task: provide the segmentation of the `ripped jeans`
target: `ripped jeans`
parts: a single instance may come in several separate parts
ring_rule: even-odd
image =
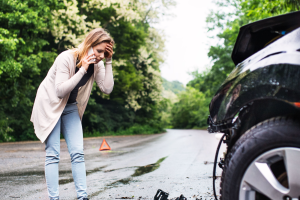
[[[71,158],[72,169],[72,173],[75,184],[78,199],[87,198],[86,187],[86,174],[84,158],[83,147],[83,134],[81,121],[78,113],[78,109],[76,104],[67,104],[61,116],[56,125],[48,137],[45,142],[46,157],[45,162],[45,173],[48,191],[48,193],[50,200],[55,200],[59,199],[59,171],[58,167],[60,156],[60,133],[62,133],[64,137],[67,144],[69,153]]]

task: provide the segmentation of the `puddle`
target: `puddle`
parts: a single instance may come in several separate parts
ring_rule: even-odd
[[[66,184],[73,182],[73,178],[69,178],[67,179],[63,179],[59,180],[59,184],[61,185]]]
[[[43,171],[28,171],[26,172],[17,172],[1,173],[1,175],[0,173],[1,177],[5,177],[20,176],[24,177],[39,176],[44,176],[45,172]]]
[[[1,177],[6,177],[19,176],[24,177],[41,176],[45,176],[45,172],[44,170],[42,171],[32,171],[14,172],[4,173],[0,173]],[[58,174],[68,174],[72,172],[69,170],[63,170],[58,172],[60,173]]]
[[[1,177],[2,178],[13,177],[17,176],[17,180],[26,180],[26,178],[28,178],[32,179],[33,177],[37,177],[41,178],[45,177],[45,172],[44,170],[42,171],[29,171],[4,173],[0,173]],[[59,184],[66,184],[72,182],[73,182],[72,173],[72,171],[70,170],[60,170],[59,172],[59,176],[64,175],[68,177],[69,176],[71,177],[69,178],[64,178],[60,180],[59,179]],[[108,166],[107,165],[91,170],[87,170],[86,173],[87,176],[94,173],[101,171]]]
[[[124,178],[126,179],[122,179],[117,182],[124,184],[128,184],[131,180],[132,182],[132,178]]]
[[[107,167],[107,165],[91,170],[87,170],[86,172],[86,176],[87,176],[94,173],[98,172]],[[74,181],[72,177],[69,178],[67,178],[59,180],[59,184],[61,184],[61,185],[70,183]],[[72,176],[71,171],[69,171],[71,175]],[[60,174],[62,174],[61,171]]]
[[[120,184],[126,185],[132,182],[139,182],[137,181],[133,181],[132,177],[128,177],[130,178],[126,178],[118,180],[112,183],[107,185],[106,188],[107,189],[112,188],[119,185]]]
[[[164,157],[160,159],[155,163],[144,166],[136,167],[129,167],[126,169],[131,168],[136,168],[135,172],[130,176],[130,177],[118,180],[109,184],[104,187],[104,189],[97,192],[91,195],[91,197],[96,196],[108,189],[112,188],[117,187],[120,185],[124,185],[129,184],[133,182],[138,182],[137,180],[133,180],[133,177],[137,177],[154,171],[160,167],[160,163],[161,163],[168,157]],[[26,172],[21,172],[5,173],[1,174],[3,178],[4,177],[21,176],[20,178],[32,178],[32,176],[44,177],[45,172],[43,171],[28,171]],[[59,171],[60,176],[61,175],[70,175],[70,178],[63,178],[59,180],[59,184],[62,185],[67,184],[73,182],[72,173],[70,170],[65,170],[63,171]],[[107,165],[96,168],[92,170],[87,170],[86,175],[87,173],[87,176],[100,171],[101,171],[108,166]],[[118,170],[122,170],[120,169],[111,169],[113,170],[108,170],[104,171],[105,173],[114,171]]]
[[[94,173],[101,171],[109,165],[106,165],[92,170],[87,170],[86,173],[87,176]]]
[[[132,177],[140,176],[144,174],[149,173],[159,168],[160,167],[160,163],[164,161],[167,157],[162,157],[164,158],[159,159],[156,163],[140,167],[136,169],[134,175],[133,173]]]
[[[154,171],[160,167],[160,163],[161,163],[168,157],[164,157],[160,159],[155,163],[144,166],[138,167],[135,171],[130,177],[118,180],[105,186],[104,189],[94,193],[89,196],[92,197],[98,196],[98,195],[106,190],[111,188],[118,187],[120,184],[125,185],[129,184],[133,182],[140,182],[136,180],[133,180],[133,177],[135,177],[143,175]],[[104,172],[109,172],[114,171],[119,169],[112,169],[114,170],[108,170]]]

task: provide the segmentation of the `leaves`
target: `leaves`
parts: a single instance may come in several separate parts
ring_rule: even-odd
[[[174,118],[173,126],[184,128],[190,128],[193,126],[189,122],[183,120],[187,117],[193,122],[198,121],[198,126],[207,119],[207,115],[209,114],[207,107],[195,107],[194,109],[202,116],[192,115],[192,106],[189,107],[187,101],[194,105],[195,99],[193,98],[200,98],[199,105],[204,105],[203,102],[206,102],[206,106],[208,106],[208,104],[225,79],[234,68],[235,66],[231,59],[231,55],[240,27],[249,23],[262,19],[299,10],[300,1],[294,0],[218,0],[216,3],[218,10],[211,12],[207,18],[207,23],[208,31],[213,33],[215,38],[219,40],[218,44],[210,47],[208,55],[212,60],[212,66],[207,70],[201,73],[193,72],[194,79],[186,85],[199,90],[201,94],[196,94],[195,91],[191,91],[194,95],[194,96],[186,94],[179,97],[179,101],[183,104],[179,103],[175,104],[172,111]],[[177,115],[182,116],[183,119],[178,118]]]
[[[163,60],[164,44],[163,35],[151,26],[150,22],[158,20],[167,10],[174,0],[89,0],[85,1],[73,0],[2,0],[0,4],[0,85],[0,141],[36,139],[31,122],[29,121],[34,100],[39,85],[45,77],[54,60],[57,55],[68,48],[77,47],[83,40],[88,32],[97,27],[106,28],[116,42],[114,48],[113,67],[115,82],[114,91],[109,95],[105,95],[94,85],[90,99],[83,121],[83,128],[88,132],[125,130],[133,126],[151,126],[153,131],[162,130],[159,109],[162,87],[159,66]],[[148,8],[154,8],[154,4],[157,8],[148,13]]]
[[[173,117],[172,118],[172,122],[171,122],[174,128],[197,128],[206,126],[206,119],[208,110],[208,106],[209,102],[204,93],[201,92],[191,87],[187,87],[187,91],[181,92],[178,96],[178,102],[176,102],[172,108],[171,112]]]

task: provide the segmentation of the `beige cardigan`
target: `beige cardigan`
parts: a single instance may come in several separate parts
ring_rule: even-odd
[[[67,103],[70,93],[79,82],[86,72],[82,66],[75,75],[76,61],[75,55],[71,53],[71,50],[67,50],[58,55],[55,61],[49,70],[47,75],[38,88],[34,104],[30,121],[33,122],[35,133],[42,143],[44,142],[55,126],[59,119]],[[76,98],[79,115],[81,120],[88,102],[91,91],[95,80],[101,91],[107,94],[111,93],[114,83],[112,70],[111,59],[106,59],[106,68],[101,60],[99,63],[94,65],[94,76],[92,76],[85,85],[79,88],[77,98]]]

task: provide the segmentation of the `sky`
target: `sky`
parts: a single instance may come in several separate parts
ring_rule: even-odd
[[[156,24],[155,27],[165,30],[166,40],[165,46],[167,51],[165,56],[166,60],[160,67],[162,77],[170,81],[177,80],[185,85],[194,78],[187,73],[198,70],[200,72],[205,70],[210,64],[210,60],[207,55],[211,40],[208,37],[206,27],[206,18],[211,10],[215,6],[211,0],[201,1],[203,0],[176,0],[178,4],[169,11],[176,16]]]

